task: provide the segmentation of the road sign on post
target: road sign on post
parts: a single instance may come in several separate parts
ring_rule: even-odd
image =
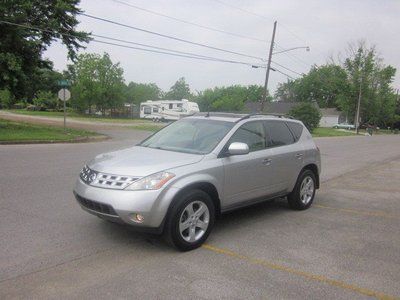
[[[57,82],[58,86],[63,87],[69,87],[70,85],[70,84],[69,80],[61,79],[63,80],[58,80]]]
[[[58,98],[62,101],[63,101],[64,115],[64,133],[66,130],[66,101],[68,101],[70,99],[71,95],[70,91],[68,89],[64,88],[63,88],[59,90],[58,94]]]

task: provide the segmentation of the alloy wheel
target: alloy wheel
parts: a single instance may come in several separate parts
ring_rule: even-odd
[[[210,219],[210,214],[209,210],[207,206],[204,202],[200,201],[193,201],[188,204],[182,212],[179,221],[179,231],[182,238],[186,241],[191,243],[199,240],[204,235],[208,228]]]

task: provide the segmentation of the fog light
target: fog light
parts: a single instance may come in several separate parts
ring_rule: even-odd
[[[134,214],[131,215],[132,222],[133,221],[138,223],[142,223],[144,220],[144,216],[139,214],[134,213]]]

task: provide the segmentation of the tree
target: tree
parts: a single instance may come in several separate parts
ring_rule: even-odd
[[[297,102],[312,102],[316,101],[321,108],[337,107],[337,101],[348,89],[347,75],[345,71],[340,65],[328,64],[321,66],[313,66],[309,72],[309,73],[298,79],[294,80],[290,80],[286,83],[280,84],[275,95],[279,99],[282,101]]]
[[[207,89],[198,95],[196,99],[199,105],[201,111],[243,111],[246,102],[257,102],[261,100],[263,91],[263,87],[256,85],[245,86],[237,85],[226,87],[216,87],[212,89]],[[272,97],[268,96],[267,100],[271,101]]]
[[[157,100],[161,98],[162,96],[162,92],[160,88],[154,83],[145,84],[141,83],[130,82],[126,88],[125,91],[126,102],[131,103],[138,105],[142,102],[149,100]]]
[[[395,115],[396,99],[393,88],[391,87],[396,71],[392,66],[384,66],[382,58],[378,56],[375,47],[369,47],[362,41],[355,46],[351,44],[348,49],[348,55],[343,64],[348,77],[349,89],[346,95],[338,99],[338,104],[341,109],[346,112],[350,119],[354,119],[357,106],[359,93],[361,88],[361,110],[360,112],[361,122],[387,126],[388,122],[391,123]]]
[[[347,58],[342,62],[337,63],[333,61],[325,65],[319,67],[315,66],[307,74],[300,78],[283,84],[280,84],[275,95],[279,99],[284,101],[299,102],[312,102],[316,101],[321,108],[330,107],[337,107],[345,113],[350,121],[354,121],[360,89],[361,91],[361,108],[360,115],[362,123],[369,123],[386,127],[394,122],[395,117],[396,99],[393,88],[391,86],[397,70],[391,66],[387,66],[383,64],[383,59],[377,55],[375,47],[369,47],[362,41],[355,45],[350,45],[347,52]]]
[[[311,103],[307,102],[303,102],[296,106],[290,110],[289,115],[299,120],[301,120],[311,133],[318,126],[321,118],[321,114],[319,110],[316,106]]]
[[[279,101],[288,102],[297,102],[299,98],[298,95],[298,91],[300,83],[300,79],[292,80],[288,79],[287,82],[283,83],[279,83],[277,89],[275,93],[275,99],[276,97]]]
[[[178,80],[170,89],[165,95],[164,98],[167,99],[181,100],[182,99],[191,99],[192,95],[190,89],[189,84],[187,84],[184,77],[182,77],[178,79]]]
[[[97,109],[103,112],[107,109],[114,109],[122,106],[124,99],[123,91],[124,87],[123,70],[118,63],[114,64],[106,52],[102,56],[95,54],[80,54],[75,64],[69,66],[69,76],[72,80],[72,97],[71,102],[72,106],[81,111],[88,110],[91,112],[92,106],[96,106]]]
[[[33,97],[32,91],[26,89],[32,85],[32,75],[36,73],[38,69],[51,68],[49,61],[43,59],[41,56],[54,39],[60,39],[68,49],[68,56],[72,59],[76,58],[76,52],[85,43],[89,41],[89,37],[87,33],[75,30],[78,23],[76,16],[81,12],[78,6],[80,0],[59,0],[55,1],[45,0],[10,0],[1,2],[0,7],[0,28],[1,43],[0,44],[0,89],[8,89],[17,100],[26,97]],[[21,26],[16,26],[7,22],[21,24]]]

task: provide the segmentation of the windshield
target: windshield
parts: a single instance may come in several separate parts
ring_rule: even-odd
[[[210,120],[206,119],[183,119],[166,127],[142,142],[139,146],[147,147],[165,150],[197,154],[206,154],[212,151],[222,139],[229,131],[233,127],[234,123],[230,122]]]

